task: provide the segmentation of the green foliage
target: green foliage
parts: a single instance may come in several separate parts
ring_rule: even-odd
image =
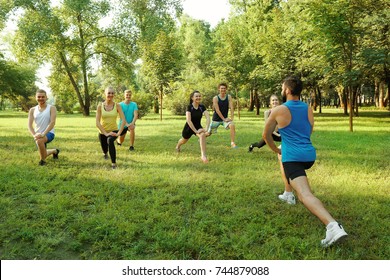
[[[165,31],[161,30],[158,34],[155,40],[151,45],[145,46],[145,50],[143,53],[143,62],[141,68],[145,78],[152,92],[157,93],[158,99],[160,103],[160,119],[162,120],[163,99],[164,95],[164,89],[168,87],[170,83],[176,80],[179,75],[181,68],[181,59],[182,55],[175,39],[175,35],[172,33],[167,34]]]
[[[148,46],[146,51],[144,51],[143,62],[142,66],[145,70],[145,74],[151,79],[151,83],[158,89],[162,86],[167,86],[171,80],[173,80],[178,74],[180,69],[180,65],[181,53],[180,53],[173,34],[168,34],[164,31],[160,31],[157,36],[155,41],[150,45]]]
[[[141,118],[145,116],[149,113],[152,106],[153,95],[143,92],[137,92],[132,96],[132,100],[137,103],[138,109],[139,118]]]
[[[166,121],[162,123],[157,116],[150,114],[137,122],[135,152],[128,152],[127,139],[122,147],[117,147],[118,170],[111,170],[109,161],[103,160],[98,141],[94,117],[59,114],[56,126],[56,139],[48,146],[61,148],[59,161],[48,159],[45,167],[38,167],[38,154],[33,141],[26,128],[27,113],[0,112],[0,169],[2,173],[0,180],[0,259],[91,259],[112,260],[116,259],[215,260],[389,260],[388,218],[390,214],[389,177],[388,171],[390,119],[387,111],[364,111],[356,121],[354,134],[347,132],[348,121],[339,110],[326,110],[322,115],[315,114],[316,123],[312,138],[318,157],[314,166],[307,172],[314,193],[337,219],[342,222],[349,236],[346,242],[327,249],[320,248],[320,241],[325,235],[325,227],[300,203],[293,207],[278,201],[277,195],[284,190],[276,157],[267,147],[248,153],[246,147],[259,139],[264,125],[263,120],[243,111],[241,120],[236,120],[238,149],[229,149],[229,133],[221,129],[207,140],[207,151],[210,162],[207,166],[200,161],[199,142],[192,137],[179,155],[174,151],[186,118],[166,114]]]
[[[301,77],[306,87],[306,94],[319,102],[319,92],[328,104],[332,98],[345,107],[350,103],[352,110],[363,92],[363,88],[369,88],[370,95],[382,108],[389,100],[390,74],[389,7],[389,0],[291,0],[287,1],[271,0],[231,0],[232,12],[228,20],[222,21],[213,29],[205,22],[182,16],[182,4],[180,0],[133,0],[115,1],[67,0],[52,6],[50,1],[22,1],[0,1],[0,26],[14,11],[20,13],[13,52],[19,61],[26,61],[31,57],[35,65],[48,61],[52,66],[50,85],[61,109],[66,112],[73,111],[72,99],[87,116],[90,107],[94,108],[98,100],[98,95],[107,84],[119,89],[130,87],[153,95],[150,101],[157,110],[159,100],[162,107],[182,115],[187,101],[186,95],[196,89],[201,91],[207,104],[216,92],[215,87],[221,80],[227,82],[233,93],[240,93],[240,98],[250,98],[251,108],[258,99],[261,107],[265,105],[270,94],[280,91],[280,82],[285,76],[293,74]]]
[[[33,97],[36,87],[34,84],[36,78],[35,74],[36,68],[24,65],[20,65],[14,62],[5,60],[0,57],[0,95],[1,99],[6,99],[10,100],[12,104],[16,107],[26,111],[30,108],[30,106],[36,102],[34,98],[32,103],[29,97]]]
[[[12,1],[2,0],[0,0],[0,29],[1,31],[4,27],[5,23],[8,18],[8,16],[10,12],[13,8],[13,4]]]
[[[180,44],[181,52],[185,54],[180,62],[182,68],[180,77],[173,83],[172,92],[167,98],[166,107],[173,113],[179,115],[185,115],[186,109],[189,103],[189,95],[195,90],[201,91],[202,97],[202,102],[206,107],[210,107],[212,103],[212,98],[216,92],[215,88],[218,83],[212,75],[211,66],[209,62],[213,57],[213,44],[210,27],[209,25],[202,21],[192,19],[187,16],[180,17],[180,27],[178,31],[178,41]]]

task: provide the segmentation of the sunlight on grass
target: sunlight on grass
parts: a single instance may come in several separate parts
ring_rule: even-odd
[[[210,163],[206,165],[201,162],[199,144],[194,136],[182,149],[178,155],[175,148],[185,121],[185,116],[173,116],[165,111],[162,123],[156,115],[148,115],[137,122],[135,152],[128,151],[128,137],[122,146],[117,148],[118,169],[111,170],[109,161],[103,159],[94,117],[59,114],[56,127],[56,139],[48,146],[61,148],[60,158],[57,162],[50,158],[46,167],[39,167],[37,151],[27,129],[27,113],[0,112],[0,166],[2,175],[0,179],[1,242],[0,253],[2,259],[389,259],[390,176],[389,171],[390,116],[386,111],[361,111],[360,116],[354,118],[354,133],[349,132],[348,119],[340,110],[324,109],[323,114],[315,113],[315,127],[312,139],[317,151],[317,162],[307,173],[314,192],[323,202],[332,214],[343,223],[350,236],[344,244],[325,250],[318,245],[325,233],[324,226],[299,203],[293,206],[279,202],[276,196],[284,190],[276,157],[267,147],[247,153],[249,144],[260,139],[264,124],[261,116],[255,116],[253,112],[241,111],[241,120],[236,119],[238,149],[229,149],[229,132],[222,129],[207,139],[207,151]]]

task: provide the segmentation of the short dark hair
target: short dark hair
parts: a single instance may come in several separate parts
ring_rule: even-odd
[[[222,86],[223,86],[227,88],[228,88],[227,84],[223,82],[218,85],[218,89]]]
[[[47,95],[46,91],[42,89],[39,89],[35,92],[38,93],[42,93],[46,95]]]
[[[296,96],[300,96],[301,92],[303,88],[303,84],[301,80],[297,77],[295,76],[289,76],[283,80],[283,84],[285,84],[285,86],[291,90],[292,95]]]

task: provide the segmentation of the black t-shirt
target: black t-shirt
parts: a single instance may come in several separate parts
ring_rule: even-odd
[[[197,109],[196,110],[192,104],[188,105],[188,106],[186,111],[191,113],[191,120],[196,129],[202,128],[201,123],[201,119],[203,115],[203,112],[207,111],[206,110],[205,106],[202,104],[199,105]],[[189,128],[188,123],[186,123],[185,127],[188,128]]]

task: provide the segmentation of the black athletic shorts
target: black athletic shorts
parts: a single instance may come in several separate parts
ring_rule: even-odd
[[[184,139],[188,139],[191,138],[192,135],[196,135],[196,134],[189,126],[185,126],[182,132],[182,136]],[[196,128],[196,127],[194,128],[199,129],[203,127]]]
[[[305,170],[310,168],[313,166],[314,162],[315,161],[310,161],[312,162],[282,162],[283,166],[286,178],[287,178],[288,182],[289,182],[294,179],[301,176],[306,176],[306,174]]]

